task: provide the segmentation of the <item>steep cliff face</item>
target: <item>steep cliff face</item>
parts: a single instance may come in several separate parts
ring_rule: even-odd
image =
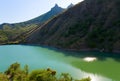
[[[85,49],[98,49],[104,51],[104,50],[107,51],[120,51],[120,4],[119,6],[120,2],[119,0],[84,0],[84,1],[69,9],[65,12],[56,17],[53,18],[53,19],[42,26],[41,26],[23,41],[30,44],[41,44],[53,46],[61,48],[72,49],[78,50]]]

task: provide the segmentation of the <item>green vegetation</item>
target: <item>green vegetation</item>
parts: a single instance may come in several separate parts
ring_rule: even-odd
[[[118,30],[114,28],[108,28],[110,29],[104,28],[100,27],[102,26],[98,26],[94,28],[93,31],[89,32],[87,38],[86,39],[86,43],[87,43],[89,47],[94,48],[102,49],[110,51],[112,51],[114,46],[112,45],[114,45],[116,41],[118,41],[120,36],[118,35],[120,34],[116,34],[120,32],[117,32]]]
[[[7,42],[8,38],[5,32],[1,30],[0,31],[0,43]]]
[[[27,64],[23,69],[21,68],[19,63],[15,63],[11,65],[10,66],[4,73],[0,73],[0,81],[90,81],[92,80],[88,77],[89,78],[85,78],[80,80],[75,80],[67,73],[62,73],[58,79],[56,76],[56,71],[52,70],[49,68],[46,70],[36,70],[29,73],[29,70]]]
[[[30,31],[34,30],[37,26],[36,24],[27,25],[23,27],[19,27],[22,25],[18,26],[20,25],[18,24],[14,27],[13,28],[10,26],[5,24],[4,26],[3,24],[3,29],[0,29],[0,44],[8,44],[15,43],[13,44],[18,43],[20,42],[18,41],[20,41],[25,38],[25,37]]]

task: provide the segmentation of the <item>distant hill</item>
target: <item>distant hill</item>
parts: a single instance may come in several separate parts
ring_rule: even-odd
[[[4,23],[0,25],[0,44],[13,43],[17,43],[21,40],[26,36],[30,34],[30,32],[31,32],[37,28],[38,26],[39,24],[39,26],[46,22],[47,21],[51,19],[55,16],[56,16],[64,11],[64,9],[60,7],[56,4],[52,9],[51,7],[51,10],[44,14],[40,16],[25,22],[17,23],[10,24],[8,23]]]
[[[44,14],[39,16],[40,17],[37,17],[28,21],[23,22],[19,23],[15,23],[11,24],[7,23],[4,23],[0,25],[0,29],[3,29],[5,27],[3,26],[8,26],[12,28],[19,27],[24,27],[28,25],[35,24],[41,24],[53,17],[63,12],[64,9],[60,7],[56,4],[55,5],[52,9],[51,7],[51,10]]]
[[[84,1],[80,3],[69,9],[62,14],[61,14],[54,18],[50,21],[42,26],[41,26],[25,39],[24,42],[28,44],[39,44],[57,47],[60,48],[75,50],[89,50],[93,49],[103,51],[113,51],[120,52],[120,4],[120,0],[84,0]]]

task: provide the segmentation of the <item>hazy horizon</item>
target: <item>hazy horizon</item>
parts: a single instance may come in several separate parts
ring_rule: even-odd
[[[50,0],[52,1],[48,0],[41,1],[39,0],[33,0],[35,1],[31,0],[16,0],[18,1],[14,0],[9,0],[11,1],[5,0],[0,0],[0,9],[1,13],[0,18],[0,24],[5,23],[17,23],[26,21],[32,19],[41,15],[47,12],[53,7],[54,7],[55,4],[58,4],[60,7],[65,8],[70,4],[72,4],[70,3],[76,4],[84,0],[61,0],[63,1],[57,0]]]

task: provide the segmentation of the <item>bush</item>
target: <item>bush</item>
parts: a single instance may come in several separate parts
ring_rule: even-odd
[[[25,69],[21,69],[20,64],[19,63],[15,63],[11,65],[10,66],[8,69],[9,70],[6,70],[4,74],[2,73],[0,73],[0,81],[91,81],[91,79],[89,77],[81,80],[75,80],[67,73],[62,73],[60,77],[58,79],[56,76],[56,71],[52,70],[49,68],[45,70],[38,70],[32,71],[30,74],[28,71],[28,66],[27,65],[23,68]]]

